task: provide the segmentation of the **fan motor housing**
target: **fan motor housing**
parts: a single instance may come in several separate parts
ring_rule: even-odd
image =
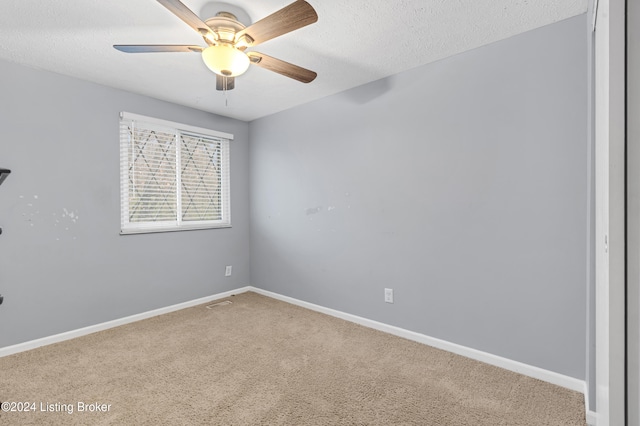
[[[215,31],[222,40],[229,42],[233,42],[235,38],[235,34],[246,28],[244,24],[240,23],[233,14],[226,12],[219,12],[217,16],[207,19],[205,22],[209,27]]]
[[[233,15],[233,19],[241,23],[247,27],[253,23],[251,18],[247,12],[242,8],[234,4],[223,2],[212,1],[205,4],[203,6],[200,10],[198,16],[202,17],[203,21],[205,21],[213,17],[225,14]]]

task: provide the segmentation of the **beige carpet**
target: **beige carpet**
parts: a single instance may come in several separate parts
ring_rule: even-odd
[[[476,426],[585,425],[583,398],[581,394],[446,352],[252,293],[245,293],[228,299],[233,304],[207,309],[203,305],[0,359],[0,401],[35,403],[35,412],[0,412],[0,424],[69,424],[176,425],[199,424],[226,425],[468,425]],[[109,409],[103,412],[87,411],[96,407]]]

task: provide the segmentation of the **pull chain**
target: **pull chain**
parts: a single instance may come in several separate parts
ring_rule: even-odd
[[[227,91],[228,83],[228,77],[226,76],[224,76],[224,84],[223,84],[225,100],[225,107],[228,107],[228,95]]]

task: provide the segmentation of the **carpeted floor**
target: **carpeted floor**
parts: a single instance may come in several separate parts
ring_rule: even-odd
[[[232,304],[208,309],[202,305],[0,359],[0,401],[16,402],[12,408],[36,408],[28,412],[0,412],[0,424],[87,424],[158,425],[162,424],[263,425],[463,425],[481,426],[585,425],[583,396],[578,393],[446,352],[252,293],[230,297]]]

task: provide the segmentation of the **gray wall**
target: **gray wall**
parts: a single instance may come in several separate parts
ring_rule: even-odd
[[[248,124],[55,74],[0,61],[0,166],[14,171],[0,188],[0,225],[5,231],[0,237],[0,291],[6,298],[0,309],[0,347],[6,346],[198,298],[250,284],[249,271]],[[122,110],[235,134],[231,144],[232,228],[139,235],[120,236],[119,151],[118,115]],[[224,265],[233,265],[233,277],[224,278]]]
[[[582,15],[250,123],[251,275],[254,286],[404,328],[581,379],[585,378],[587,263],[587,39]],[[395,304],[383,303],[384,287],[395,289]]]
[[[628,426],[640,426],[640,123],[634,118],[640,116],[640,4],[636,2],[627,2],[627,7],[626,62],[627,82],[626,92],[627,98],[627,117],[631,118],[626,121],[627,173],[627,311],[627,392]]]

